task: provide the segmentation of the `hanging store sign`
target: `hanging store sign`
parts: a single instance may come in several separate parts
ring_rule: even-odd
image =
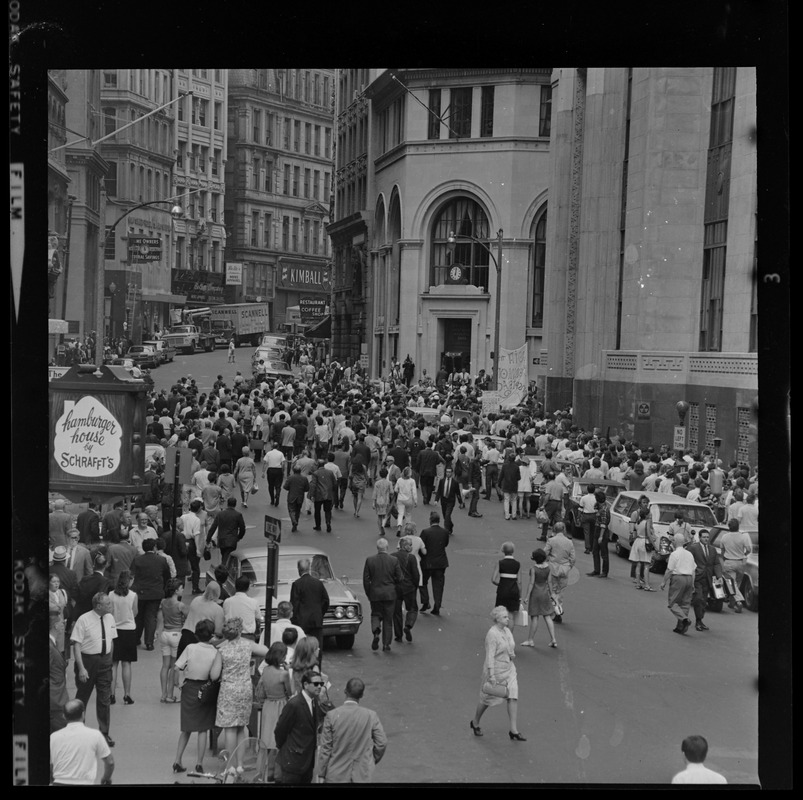
[[[162,242],[160,238],[156,237],[134,236],[128,235],[128,259],[130,263],[144,263],[162,260]]]
[[[321,320],[326,314],[326,308],[327,302],[325,297],[301,297],[299,302],[300,320],[301,324],[312,324]]]
[[[114,473],[121,463],[122,426],[112,412],[96,397],[87,394],[76,402],[66,401],[61,415],[55,424],[53,446],[53,457],[61,470],[69,475],[84,477],[102,477]]]
[[[280,262],[278,284],[281,288],[314,291],[314,290],[329,292],[331,288],[331,271],[329,267],[311,264]]]
[[[177,295],[185,295],[187,303],[207,305],[225,303],[235,302],[234,289],[224,285],[225,275],[221,272],[214,272],[203,270],[173,270],[171,292]]]
[[[242,285],[243,264],[240,262],[226,262],[226,285]]]

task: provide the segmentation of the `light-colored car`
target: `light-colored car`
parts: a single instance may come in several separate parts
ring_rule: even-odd
[[[351,649],[362,621],[362,605],[355,595],[335,576],[327,554],[318,548],[303,546],[279,545],[277,594],[272,603],[272,620],[277,620],[277,603],[290,600],[291,585],[298,578],[297,561],[302,558],[308,558],[311,563],[311,574],[323,582],[329,595],[330,603],[323,620],[324,637],[334,637],[340,649]],[[222,597],[233,595],[235,579],[243,575],[249,577],[251,584],[248,595],[259,599],[263,617],[265,612],[267,573],[267,552],[264,546],[238,549],[229,555],[225,564],[228,576],[222,587]],[[206,576],[207,582],[214,579],[214,567],[220,563],[220,551],[214,547]]]
[[[580,479],[581,475],[581,466],[569,460],[561,459],[557,459],[553,457],[552,461],[557,465],[558,469],[562,472],[566,466],[571,466],[571,477]],[[541,484],[544,480],[541,466],[546,458],[542,455],[533,455],[525,454],[524,458],[530,461],[534,461],[538,467],[536,482],[537,485]]]
[[[712,529],[718,524],[709,506],[678,496],[665,493],[627,490],[620,493],[616,498],[611,508],[610,533],[617,555],[627,556],[629,552],[630,518],[637,506],[640,496],[646,496],[650,504],[650,512],[656,540],[666,533],[669,526],[675,519],[675,514],[678,510],[682,511],[692,530]]]
[[[132,359],[138,366],[142,366],[152,368],[158,367],[162,361],[161,357],[153,346],[145,344],[140,345],[132,345],[125,354],[127,358]]]
[[[252,372],[255,379],[261,379],[261,375],[265,375],[268,379],[273,380],[280,378],[285,382],[295,380],[296,376],[285,361],[283,361],[277,356],[275,348],[263,348],[261,347],[256,349],[252,356]]]
[[[582,518],[579,502],[581,497],[588,492],[588,486],[592,485],[597,489],[602,489],[606,495],[606,501],[610,509],[618,495],[623,491],[627,490],[626,484],[605,479],[590,479],[574,478],[572,484],[567,501],[565,519],[567,530],[571,536],[582,536],[581,522]]]
[[[741,583],[740,590],[745,600],[745,605],[750,611],[758,612],[758,593],[759,589],[758,574],[758,556],[759,552],[758,539],[758,529],[747,529],[740,529],[740,532],[746,533],[750,536],[752,547],[752,553],[748,556],[745,566],[744,575]],[[720,546],[719,541],[724,533],[728,532],[728,525],[719,524],[710,530],[710,544],[719,552]],[[715,611],[721,611],[723,600],[710,599],[708,605]]]
[[[143,345],[153,347],[159,355],[162,363],[171,362],[174,360],[176,350],[171,344],[162,340],[149,340],[143,342]]]

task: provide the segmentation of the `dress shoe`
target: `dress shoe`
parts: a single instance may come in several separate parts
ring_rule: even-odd
[[[735,613],[740,614],[742,613],[742,606],[741,602],[737,601],[734,609]]]
[[[440,616],[440,608],[438,607],[434,607],[431,612],[432,615]]]
[[[558,614],[554,614],[553,621],[560,624],[563,620],[562,619],[562,615]]]
[[[509,737],[511,740],[518,741],[523,741],[521,742],[527,741],[525,737],[524,737],[519,733],[517,733],[509,732]]]
[[[599,575],[601,576],[599,577],[604,578],[608,578],[608,574],[607,573],[603,573]]]
[[[585,549],[584,552],[584,554],[591,554],[591,550]]]
[[[110,704],[113,705],[117,702],[116,701],[115,695],[112,694],[110,697]]]
[[[321,528],[319,527],[313,527],[313,530],[316,531],[320,532],[321,530]]]
[[[332,529],[331,526],[328,525],[326,530],[328,531],[326,532],[331,532]]]
[[[172,768],[173,773],[179,773],[186,772],[187,768],[178,763],[173,763]]]
[[[479,737],[483,736],[482,729],[478,726],[476,726],[473,721],[470,721],[470,726],[475,736]]]
[[[125,695],[123,699],[124,704],[126,705],[130,705],[134,704],[134,700],[128,695]]]
[[[686,629],[685,626],[680,625],[682,626],[677,626],[671,630],[676,633],[681,634],[685,634]]]
[[[600,576],[600,574],[599,572],[595,572],[591,571],[593,572],[585,573],[589,576]]]
[[[196,764],[195,767],[195,772],[199,773],[203,773],[204,772],[204,768],[202,764]]]
[[[400,637],[394,637],[394,639],[395,641],[400,643],[404,641],[403,640],[402,637],[398,636]]]
[[[154,650],[154,646],[153,644],[150,644],[146,645],[146,650],[148,651],[152,651]]]
[[[405,637],[408,642],[411,642],[413,639],[411,632],[411,628],[408,626],[404,628],[404,633]]]
[[[391,649],[390,645],[384,645],[383,648],[383,652],[389,652]]]
[[[547,538],[545,537],[540,537],[539,536],[538,541],[541,541],[546,542],[547,540]]]
[[[375,651],[378,650],[379,646],[379,639],[380,639],[379,635],[375,634],[371,645],[371,649]]]
[[[430,610],[431,606],[428,604],[424,604],[419,610],[420,612],[425,613]]]
[[[700,631],[704,631],[709,630],[709,628],[703,624],[698,622],[695,626],[695,630]]]
[[[691,620],[687,618],[682,621],[683,623],[683,627],[685,633],[688,630],[691,625]]]

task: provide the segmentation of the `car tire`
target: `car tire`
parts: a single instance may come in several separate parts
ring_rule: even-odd
[[[741,587],[741,591],[744,598],[744,605],[750,610],[754,612],[758,612],[758,595],[754,589],[751,580],[745,576]]]
[[[345,634],[343,635],[337,635],[335,638],[339,649],[347,650],[352,648],[355,640],[355,634]]]
[[[615,553],[619,556],[623,558],[627,558],[629,554],[628,550],[622,546],[618,538],[614,542]]]

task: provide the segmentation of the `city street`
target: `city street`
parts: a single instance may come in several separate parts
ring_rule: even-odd
[[[368,489],[360,519],[354,519],[349,496],[343,511],[335,509],[332,534],[313,532],[311,516],[302,517],[299,533],[283,532],[284,541],[319,546],[328,553],[337,576],[344,576],[363,604],[364,621],[352,651],[326,647],[322,666],[331,681],[331,698],[340,705],[344,684],[355,675],[367,683],[363,704],[377,711],[389,738],[387,753],[373,776],[378,783],[486,782],[491,783],[666,784],[684,765],[679,743],[688,734],[702,734],[710,744],[707,765],[735,784],[758,783],[758,614],[727,611],[706,616],[710,632],[673,635],[675,619],[666,608],[666,592],[640,593],[630,581],[628,562],[611,553],[610,576],[606,581],[585,576],[592,569],[591,556],[583,554],[581,540],[575,540],[580,581],[566,591],[564,624],[556,626],[557,649],[550,649],[548,632],[540,625],[533,649],[517,647],[519,727],[527,742],[510,742],[505,707],[490,708],[482,719],[483,738],[475,738],[469,728],[477,700],[484,653],[483,645],[495,596],[491,576],[503,542],[514,542],[526,589],[531,550],[539,545],[534,520],[505,521],[499,501],[479,502],[483,519],[469,519],[465,511],[456,510],[441,617],[420,614],[410,643],[394,643],[391,653],[370,650],[369,608],[361,582],[364,559],[375,552],[376,527]],[[115,784],[182,783],[194,780],[171,772],[178,732],[179,707],[159,704],[159,650],[141,650],[133,671],[133,706],[112,708],[111,734],[115,739]],[[193,375],[202,392],[208,390],[219,373],[230,386],[236,369],[250,377],[250,347],[236,350],[236,364],[226,364],[226,351],[182,356],[152,372],[157,388],[168,388],[181,375]],[[265,513],[287,518],[284,496],[278,509],[271,506],[263,484],[244,511],[248,529],[243,545],[260,545]],[[413,514],[420,531],[426,525],[430,509],[420,504]],[[183,761],[188,766],[194,762],[194,736]],[[523,628],[513,631],[517,644],[526,638]],[[93,702],[89,704],[88,723],[95,725]],[[217,760],[207,755],[206,769],[215,769]],[[652,585],[658,590],[661,576],[651,575]]]

